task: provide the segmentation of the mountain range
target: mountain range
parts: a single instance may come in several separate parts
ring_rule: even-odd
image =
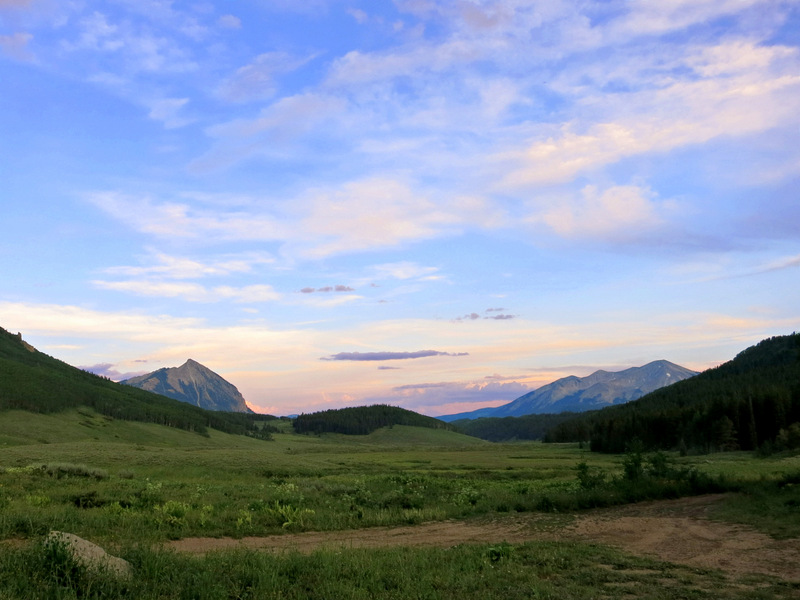
[[[639,367],[635,367],[616,372],[599,370],[586,377],[569,376],[545,385],[522,396],[507,404],[497,407],[484,408],[473,411],[437,417],[448,422],[464,419],[475,419],[489,417],[516,417],[534,414],[557,413],[568,411],[579,412],[599,409],[609,405],[626,403],[639,398],[650,392],[671,384],[694,376],[698,373],[665,360],[658,360]]]
[[[219,375],[203,365],[189,358],[181,367],[159,369],[151,373],[131,378],[120,382],[125,385],[132,386],[209,410],[229,412],[252,413],[238,389]]]
[[[608,407],[604,410],[573,414],[566,420],[548,429],[543,441],[556,442],[590,441],[591,451],[615,453],[624,452],[631,440],[638,439],[645,447],[655,449],[680,449],[699,452],[734,450],[758,450],[765,454],[800,447],[800,332],[789,335],[768,338],[742,351],[731,360],[688,379],[656,390],[633,402]]]

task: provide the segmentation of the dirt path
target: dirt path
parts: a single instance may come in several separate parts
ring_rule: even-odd
[[[708,509],[722,497],[713,495],[684,499],[646,503],[582,514],[566,526],[557,528],[545,527],[551,517],[535,514],[518,515],[481,521],[445,521],[405,527],[377,528],[336,532],[316,532],[237,539],[225,538],[192,538],[169,542],[164,546],[180,552],[199,553],[236,548],[245,548],[272,551],[294,550],[307,553],[320,548],[371,548],[392,546],[429,547],[447,547],[468,543],[521,543],[534,540],[577,540],[607,544],[631,553],[696,567],[715,568],[737,575],[752,573],[773,575],[789,581],[800,581],[800,539],[778,541],[747,527],[714,522],[707,518]]]

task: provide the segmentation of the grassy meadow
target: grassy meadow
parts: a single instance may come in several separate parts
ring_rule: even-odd
[[[756,459],[749,453],[725,453],[702,456],[597,455],[572,444],[493,444],[448,431],[396,426],[363,436],[293,434],[285,421],[271,442],[211,431],[208,436],[146,423],[121,422],[82,408],[51,416],[8,410],[0,414],[0,541],[0,598],[144,597],[174,598],[485,598],[500,594],[506,598],[587,598],[590,590],[605,590],[601,596],[612,597],[635,585],[637,597],[756,598],[789,597],[799,589],[771,580],[751,586],[722,585],[722,575],[634,558],[610,549],[571,543],[460,546],[448,550],[404,548],[272,555],[252,551],[220,552],[203,557],[184,556],[158,549],[162,541],[190,537],[237,537],[415,524],[449,519],[468,519],[534,511],[562,515],[587,508],[712,491],[739,490],[720,510],[720,518],[748,523],[779,537],[800,537],[800,456],[780,455]],[[138,576],[131,583],[86,572],[71,564],[52,569],[60,561],[39,543],[50,530],[68,531],[90,540],[131,561]]]

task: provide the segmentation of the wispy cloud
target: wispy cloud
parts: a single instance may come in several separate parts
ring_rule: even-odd
[[[185,238],[213,240],[258,240],[265,241],[288,238],[291,231],[272,214],[266,210],[259,212],[232,211],[228,212],[193,205],[186,201],[160,201],[149,196],[143,196],[106,191],[87,194],[87,199],[103,211],[143,233],[165,238]]]
[[[150,111],[148,115],[151,119],[162,122],[167,129],[173,129],[185,126],[193,122],[193,119],[185,116],[181,114],[184,106],[189,102],[189,98],[163,98],[152,102]]]
[[[114,281],[94,280],[93,285],[100,289],[131,293],[136,295],[143,296],[170,298],[178,298],[191,302],[211,303],[225,300],[240,303],[257,303],[270,302],[280,299],[281,295],[274,290],[271,286],[263,284],[238,287],[225,285],[221,286],[209,287],[194,283],[169,281],[143,280]]]
[[[490,320],[508,320],[516,318],[517,316],[500,312],[506,310],[503,308],[488,308],[483,315],[475,312],[473,312],[453,319],[454,322],[467,321]],[[501,314],[494,314],[499,313]]]
[[[345,292],[351,292],[356,290],[348,286],[339,284],[334,286],[325,286],[320,288],[306,287],[301,289],[300,292],[306,294],[316,293]]]
[[[718,262],[711,264],[692,265],[682,274],[696,275],[703,272],[703,274],[690,280],[696,283],[727,280],[754,277],[770,273],[777,272],[789,269],[800,268],[800,255],[795,255],[768,261],[749,266],[745,266],[738,264],[722,264]]]
[[[242,25],[241,20],[234,15],[228,14],[219,17],[217,21],[220,26],[227,29],[240,29]]]
[[[210,260],[201,260],[180,256],[174,256],[153,249],[143,258],[143,262],[154,263],[146,266],[124,266],[106,267],[103,272],[111,275],[135,277],[156,277],[174,279],[192,279],[211,276],[222,276],[252,272],[255,266],[275,263],[273,257],[265,253],[242,253],[226,256],[222,255]]]
[[[103,211],[143,233],[166,239],[180,237],[207,241],[281,241],[286,254],[307,259],[316,259],[338,254],[389,248],[455,233],[480,219],[481,207],[474,204],[463,206],[455,199],[445,202],[437,202],[403,182],[378,178],[348,183],[338,188],[315,191],[289,202],[270,203],[266,201],[246,208],[240,207],[227,211],[220,207],[205,207],[189,202],[187,198],[169,201],[108,191],[88,194],[86,199]]]
[[[403,280],[418,279],[432,280],[442,278],[437,267],[419,265],[419,264],[408,261],[401,261],[399,262],[382,264],[373,266],[369,269],[371,277],[376,280],[393,279]]]
[[[255,59],[248,64],[237,69],[235,73],[223,81],[219,89],[220,96],[226,100],[233,102],[246,102],[269,99],[276,94],[278,86],[278,78],[282,75],[296,70],[314,58],[314,56],[302,57],[295,57],[285,52],[271,52],[258,55]]]
[[[797,49],[778,46],[762,47],[751,41],[738,41],[711,47],[701,46],[690,47],[665,68],[651,57],[642,64],[637,64],[638,59],[621,59],[616,82],[610,77],[606,66],[597,65],[597,73],[591,66],[563,73],[559,85],[563,92],[593,98],[588,110],[578,109],[575,120],[563,123],[551,131],[545,131],[516,158],[523,165],[504,176],[503,185],[507,187],[542,185],[569,181],[579,175],[636,155],[668,152],[678,148],[704,143],[720,136],[740,136],[770,129],[787,120],[795,120],[793,114],[800,80],[795,71]],[[676,78],[673,73],[679,69],[691,70],[693,77]],[[613,83],[622,91],[609,93],[605,86]]]
[[[468,356],[470,353],[452,353],[430,350],[422,350],[424,351],[408,352],[343,352],[326,357],[321,358],[320,360],[331,361],[373,361],[404,360],[433,357],[438,356],[446,356],[453,357]]]

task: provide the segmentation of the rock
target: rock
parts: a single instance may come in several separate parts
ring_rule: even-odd
[[[45,544],[58,543],[63,544],[71,554],[76,562],[81,564],[89,570],[104,570],[117,576],[126,578],[132,576],[132,568],[128,561],[108,554],[103,548],[76,535],[52,530],[46,539]]]

